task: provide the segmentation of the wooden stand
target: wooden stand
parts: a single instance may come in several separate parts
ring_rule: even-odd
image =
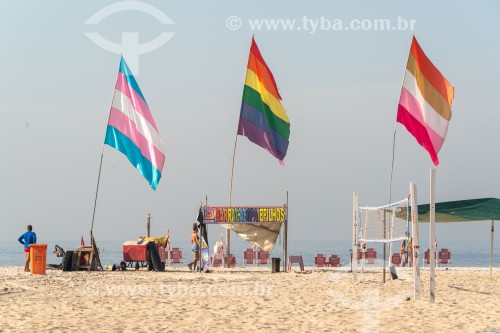
[[[101,269],[102,271],[102,266],[101,264],[97,247],[95,240],[92,234],[91,235],[92,246],[86,246],[78,248],[73,251],[72,262],[72,270],[77,271],[81,270],[94,271]]]
[[[90,271],[92,270],[96,270],[95,266],[94,257],[94,252],[93,247],[89,246],[87,247],[81,247],[74,250],[73,255],[72,270],[77,271],[82,270],[86,270]]]

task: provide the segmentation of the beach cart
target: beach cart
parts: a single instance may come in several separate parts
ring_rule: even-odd
[[[147,244],[151,244],[147,242],[140,243],[139,245],[137,241],[127,241],[122,244],[123,257],[123,261],[127,262],[127,267],[134,267],[137,269],[141,267],[148,267],[149,271],[153,269],[155,265],[158,266],[159,270],[163,270],[166,261],[168,257],[168,252],[158,243],[154,243],[153,248]],[[156,254],[151,255],[151,252],[155,252],[154,249],[156,249]],[[163,268],[159,268],[160,265]]]

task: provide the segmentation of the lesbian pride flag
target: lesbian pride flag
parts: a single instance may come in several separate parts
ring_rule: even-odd
[[[149,183],[155,191],[160,180],[165,158],[163,143],[154,120],[144,97],[134,77],[122,56],[121,60],[106,132],[105,143],[123,153]]]
[[[397,122],[403,124],[406,128],[415,138],[420,145],[428,151],[433,162],[436,167],[439,163],[438,154],[445,140],[450,119],[452,115],[451,108],[452,102],[454,95],[454,89],[447,80],[431,62],[427,57],[419,45],[415,37],[413,37],[404,80],[398,107]]]
[[[248,62],[238,129],[237,134],[245,136],[251,141],[268,151],[272,155],[277,158],[282,165],[289,144],[290,126],[286,111],[281,104],[281,97],[279,93],[273,76],[262,56],[253,37]]]

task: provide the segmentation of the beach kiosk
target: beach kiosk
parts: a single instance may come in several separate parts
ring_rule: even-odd
[[[284,239],[283,246],[283,271],[286,271],[287,243],[288,213],[288,204],[281,206],[214,206],[204,206],[200,208],[202,213],[202,223],[206,225],[220,225],[229,230],[232,230],[245,240],[262,249],[270,253],[274,246],[279,235],[283,224]],[[226,262],[229,266],[230,260],[230,244],[226,244]]]

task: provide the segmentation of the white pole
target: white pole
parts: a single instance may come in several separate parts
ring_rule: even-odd
[[[393,249],[393,242],[392,240],[394,236],[394,229],[395,213],[395,209],[393,209],[391,219],[391,225],[390,238],[391,240],[389,244],[389,261],[390,265],[388,266],[392,266],[393,265],[392,261]]]
[[[284,242],[283,261],[283,271],[287,273],[287,265],[288,245],[288,219],[289,207],[289,203],[288,190],[286,193],[286,210],[284,226]]]
[[[385,239],[387,238],[386,223],[387,225],[386,218],[386,213],[384,209],[383,222],[383,236],[384,240],[383,247],[383,283],[385,283],[386,279],[386,244]]]
[[[431,168],[430,173],[430,226],[430,237],[429,241],[430,243],[429,247],[430,265],[430,303],[435,303],[435,280],[436,254],[435,241],[436,238],[435,233],[435,168]]]
[[[411,208],[412,234],[413,234],[412,248],[413,262],[414,290],[414,299],[419,301],[421,293],[420,273],[419,256],[419,246],[418,223],[418,216],[417,195],[417,191],[416,186],[412,181],[410,184]]]
[[[362,266],[361,272],[363,273],[365,272],[366,264],[366,249],[367,251],[366,239],[368,223],[368,215],[369,214],[365,213],[365,220],[364,227],[362,231],[364,241],[362,242],[366,245],[364,247],[361,243],[361,245],[359,248],[361,252],[362,256],[361,261],[361,268]],[[358,217],[358,219],[360,222],[361,223],[360,217]]]
[[[358,228],[359,218],[358,214],[359,206],[358,197],[358,193],[354,191],[353,196],[353,228],[352,251],[352,257],[351,262],[353,277],[353,283],[357,282],[357,267],[358,245]]]
[[[493,260],[493,253],[494,235],[494,220],[492,220],[491,227],[491,235],[490,252],[490,279],[492,278],[492,274]]]

